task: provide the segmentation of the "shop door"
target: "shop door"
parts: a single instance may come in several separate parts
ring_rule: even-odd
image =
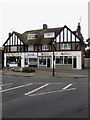
[[[47,67],[50,67],[50,59],[48,57],[47,62]]]
[[[73,59],[73,68],[76,68],[77,64],[77,60],[75,56]]]

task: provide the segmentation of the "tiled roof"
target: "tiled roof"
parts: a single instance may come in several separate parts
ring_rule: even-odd
[[[22,34],[15,32],[13,32],[17,35],[19,39],[23,41],[26,45],[33,44],[37,45],[40,44],[47,44],[51,43],[54,38],[44,38],[44,33],[53,32],[55,32],[55,38],[57,36],[59,32],[64,28],[62,27],[58,27],[60,28],[51,28],[47,29],[49,28],[45,29],[33,30],[27,31]],[[36,38],[31,40],[28,40],[27,38],[27,34],[29,34],[30,33],[35,33],[36,34]]]

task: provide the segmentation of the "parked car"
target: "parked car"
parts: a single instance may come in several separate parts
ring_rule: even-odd
[[[17,62],[10,62],[9,65],[9,67],[17,67],[18,66]]]

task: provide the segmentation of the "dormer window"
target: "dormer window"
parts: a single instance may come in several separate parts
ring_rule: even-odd
[[[46,32],[48,33],[44,33],[44,38],[54,38],[55,36],[55,32]]]
[[[28,34],[27,35],[27,40],[30,40],[35,39],[36,34],[34,33],[30,33]]]

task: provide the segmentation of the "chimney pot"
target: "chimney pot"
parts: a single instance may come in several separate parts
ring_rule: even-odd
[[[43,24],[43,29],[47,29],[47,24]]]

